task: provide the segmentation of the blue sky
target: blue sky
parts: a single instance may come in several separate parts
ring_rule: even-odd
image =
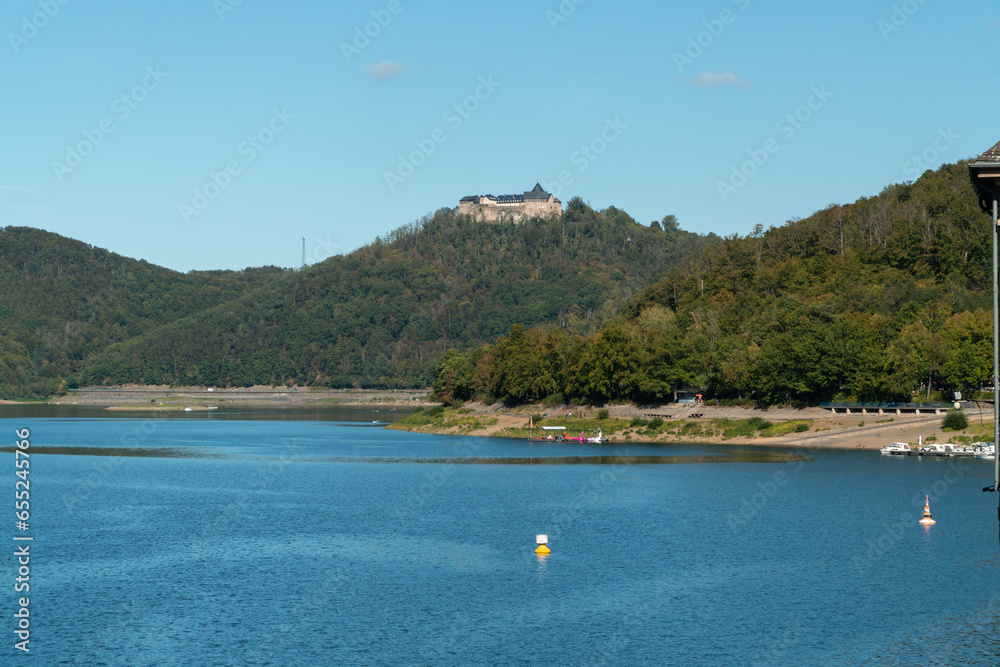
[[[977,155],[1000,140],[997,106],[1000,71],[1000,5],[998,0],[812,3],[748,0],[679,3],[584,0],[448,2],[381,0],[354,3],[182,0],[168,3],[66,0],[9,0],[0,14],[0,128],[0,225],[34,226],[180,271],[300,263],[303,235],[310,263],[350,249],[470,194],[522,192],[539,181],[564,201],[578,195],[595,208],[619,207],[644,224],[672,213],[691,232],[746,235],[757,224],[768,226],[879,192],[887,184],[914,179],[923,169]]]

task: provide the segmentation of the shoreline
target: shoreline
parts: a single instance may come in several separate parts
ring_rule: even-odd
[[[324,406],[357,407],[383,406],[392,407],[430,407],[437,404],[429,400],[430,389],[379,390],[289,388],[261,386],[228,389],[195,387],[181,388],[162,386],[129,386],[123,387],[77,389],[48,401],[53,405],[73,405],[99,407],[116,410],[132,410],[183,409],[187,407],[199,410],[225,406],[269,407],[320,407]]]
[[[893,442],[906,442],[915,447],[918,441],[945,443],[957,439],[992,441],[992,416],[970,410],[968,427],[961,431],[945,431],[941,425],[943,417],[938,415],[842,415],[819,407],[802,409],[782,407],[766,409],[712,406],[700,404],[669,404],[658,406],[615,405],[607,407],[609,415],[606,421],[597,420],[598,408],[562,406],[555,408],[533,405],[508,408],[500,404],[469,403],[461,409],[446,410],[439,422],[421,424],[405,419],[390,426],[394,429],[433,434],[528,439],[528,419],[534,415],[547,415],[544,425],[564,424],[569,435],[583,430],[587,436],[594,436],[599,427],[612,445],[639,444],[674,444],[725,445],[820,449],[878,450]],[[665,424],[656,431],[630,425],[633,419],[649,419],[648,415],[660,415]],[[745,423],[754,418],[765,420],[772,426],[760,431],[748,429]],[[752,434],[732,435],[742,429]],[[536,424],[535,435],[540,432]]]
[[[611,444],[679,444],[726,445],[801,448],[877,450],[893,442],[905,442],[915,446],[919,440],[943,443],[958,439],[992,441],[992,416],[981,409],[967,409],[970,425],[962,431],[943,431],[940,415],[839,415],[822,408],[773,407],[766,409],[670,403],[659,405],[560,406],[550,407],[538,404],[513,407],[472,402],[457,410],[449,407],[440,423],[408,424],[405,418],[389,427],[418,433],[526,439],[528,419],[534,415],[547,415],[546,424],[564,424],[569,434],[584,430],[589,437],[602,427]],[[274,408],[337,407],[355,408],[384,407],[421,409],[436,408],[439,404],[430,400],[430,389],[417,390],[321,389],[258,386],[226,389],[197,387],[127,386],[81,388],[50,400],[49,404],[91,406],[119,412],[142,411],[204,411],[223,406],[269,407]],[[764,430],[739,433],[739,424],[756,417],[773,424]],[[634,419],[648,419],[663,418],[664,426],[654,431],[630,425]],[[606,409],[610,415],[606,423],[596,419],[600,409]],[[2,401],[9,405],[31,405],[35,402]]]

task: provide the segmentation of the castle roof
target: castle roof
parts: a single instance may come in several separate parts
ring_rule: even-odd
[[[551,195],[544,190],[538,182],[536,185],[531,191],[524,192],[523,199],[526,201],[547,201]]]
[[[484,195],[463,197],[459,202],[474,202],[481,197],[506,204],[513,204],[522,203],[526,201],[533,202],[541,201],[546,203],[552,195],[543,189],[540,183],[536,183],[533,189],[522,194],[518,194],[500,195],[495,197],[492,195]],[[554,203],[561,203],[560,200],[553,198]]]

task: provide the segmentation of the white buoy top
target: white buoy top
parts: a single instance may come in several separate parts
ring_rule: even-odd
[[[536,543],[539,544],[547,544],[548,540],[547,535],[542,534],[536,536]]]

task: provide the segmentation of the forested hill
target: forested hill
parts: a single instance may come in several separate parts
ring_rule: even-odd
[[[550,333],[516,331],[474,362],[478,365],[475,384],[459,387],[459,394],[480,391],[513,400],[527,400],[552,391],[597,401],[613,399],[660,400],[681,386],[702,387],[715,399],[753,398],[761,401],[814,403],[825,400],[911,400],[921,383],[945,390],[971,390],[988,381],[991,371],[990,220],[979,209],[964,163],[926,172],[916,183],[889,186],[877,195],[845,205],[833,205],[807,218],[725,241],[671,268],[663,279],[637,295],[625,307],[620,318],[589,338],[574,340]],[[468,367],[455,357],[449,363],[455,377],[473,378],[455,370]],[[524,363],[530,349],[538,349],[536,362]]]
[[[227,271],[180,273],[95,248],[81,242],[37,229],[21,227],[0,228],[0,395],[50,393],[60,380],[69,381],[81,370],[83,360],[111,344],[128,339],[189,314],[229,300],[273,280],[283,270],[272,267],[235,272]]]
[[[78,381],[85,384],[166,383],[209,385],[294,384],[339,387],[428,386],[437,360],[450,348],[469,350],[504,335],[515,322],[530,326],[550,324],[585,333],[617,313],[627,299],[656,280],[680,260],[722,241],[713,235],[703,236],[680,230],[672,216],[646,227],[613,207],[598,213],[576,198],[561,217],[531,220],[518,225],[482,223],[445,209],[354,252],[287,275],[233,301],[197,313],[111,347],[91,359]]]
[[[690,345],[709,351],[700,365],[689,362],[688,383],[710,385],[718,396],[748,395],[753,392],[770,403],[789,400],[813,403],[830,399],[879,400],[910,400],[921,383],[950,391],[971,391],[988,381],[992,367],[990,219],[980,211],[964,162],[927,172],[914,183],[890,186],[877,195],[844,206],[830,206],[809,218],[726,242],[670,272],[666,278],[636,297],[623,312],[634,323],[648,308],[665,307],[674,313]]]

